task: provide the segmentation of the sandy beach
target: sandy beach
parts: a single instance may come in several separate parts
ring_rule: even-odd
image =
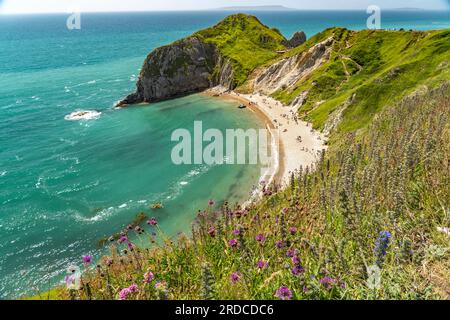
[[[262,176],[262,180],[269,182],[274,181],[282,185],[286,185],[289,181],[291,174],[301,167],[312,166],[319,158],[321,150],[326,149],[325,143],[326,139],[321,133],[313,129],[312,125],[297,118],[297,110],[291,106],[286,106],[272,98],[261,94],[242,94],[232,91],[227,91],[222,88],[218,87],[209,90],[204,93],[211,95],[227,99],[233,99],[243,104],[249,109],[262,118],[266,123],[268,128],[276,139],[278,147],[272,150],[278,150],[278,154],[272,164],[270,169]]]

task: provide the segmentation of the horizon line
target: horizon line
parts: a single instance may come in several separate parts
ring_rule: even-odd
[[[150,10],[131,10],[94,11],[87,10],[87,11],[80,10],[64,11],[36,12],[2,12],[0,8],[0,15],[31,15],[54,14],[69,14],[74,12],[87,13],[140,13],[163,12],[206,12],[210,11],[225,12],[233,12],[238,13],[240,9],[215,8],[210,9],[188,9],[180,10],[176,9]],[[367,10],[363,8],[347,9],[341,9],[337,8],[329,9],[308,9],[290,8],[286,10],[269,10],[247,9],[243,8],[243,13],[248,12],[282,12],[309,11],[364,11]],[[412,8],[388,8],[384,9],[382,8],[383,11],[436,11],[445,12],[450,10],[440,9]]]

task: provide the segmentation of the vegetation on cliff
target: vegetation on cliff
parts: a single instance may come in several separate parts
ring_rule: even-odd
[[[329,57],[295,84],[274,92],[274,97],[288,104],[306,91],[305,98],[299,107],[299,113],[319,128],[330,128],[329,149],[314,168],[301,168],[292,176],[289,187],[283,189],[275,185],[264,186],[264,198],[247,208],[210,202],[205,211],[199,212],[190,237],[182,235],[175,239],[167,238],[154,219],[149,220],[147,228],[135,227],[136,237],[149,239],[153,248],[138,248],[132,238],[124,235],[111,245],[110,253],[95,266],[86,261],[80,289],[68,291],[64,288],[52,290],[50,298],[99,299],[416,299],[450,298],[449,245],[449,170],[450,64],[450,31],[352,31],[341,28],[328,29],[279,57],[275,50],[282,49],[284,38],[275,30],[261,28],[257,19],[232,16],[213,28],[200,31],[195,36],[218,47],[224,56],[232,60],[237,82],[246,90],[252,86],[245,81],[251,73],[267,67],[275,62],[302,54],[328,38],[333,38]]]

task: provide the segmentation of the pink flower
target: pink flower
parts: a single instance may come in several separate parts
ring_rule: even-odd
[[[152,218],[149,220],[147,222],[148,225],[155,226],[157,225],[157,221],[156,218],[152,217],[154,218]]]
[[[264,242],[266,239],[264,235],[262,234],[258,234],[255,238],[256,241],[260,242]]]
[[[296,227],[293,227],[289,228],[289,231],[291,235],[295,235],[297,232],[297,228]]]
[[[266,262],[262,260],[261,260],[257,262],[257,267],[258,269],[262,269],[266,267],[267,266],[267,262]]]
[[[213,239],[216,235],[216,229],[213,227],[211,227],[208,231],[208,233]]]
[[[230,281],[234,284],[235,284],[239,281],[242,276],[239,272],[235,272],[230,275]]]
[[[208,201],[208,205],[210,206],[214,206],[215,205],[215,201],[211,199]]]
[[[239,243],[237,239],[231,239],[233,240],[229,240],[228,245],[229,243],[229,246],[234,248],[238,246]]]
[[[232,233],[234,233],[232,234],[237,236],[241,233],[240,232],[238,229],[235,229],[235,231],[234,229]]]
[[[92,259],[92,256],[90,255],[86,255],[82,257],[83,262],[87,264],[91,263]]]
[[[131,292],[129,288],[126,288],[122,289],[119,293],[119,299],[122,300],[126,300],[128,296]]]
[[[284,247],[284,241],[280,240],[276,241],[276,246],[279,250],[280,249]]]
[[[154,280],[154,275],[153,273],[149,271],[150,272],[146,272],[143,277],[144,277],[144,278],[143,282],[148,284],[149,283]]]
[[[292,298],[292,293],[290,289],[286,286],[282,286],[276,291],[275,296],[282,300],[291,300]]]

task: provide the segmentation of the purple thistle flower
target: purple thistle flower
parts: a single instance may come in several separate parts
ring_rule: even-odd
[[[304,268],[301,266],[295,266],[291,271],[291,273],[295,276],[297,276],[303,273],[304,273]]]
[[[296,227],[293,227],[289,228],[289,231],[291,235],[295,235],[297,232],[297,228]]]
[[[235,272],[230,275],[230,281],[233,283],[231,284],[236,284],[240,279],[242,276],[239,272]]]
[[[327,289],[331,289],[337,282],[336,280],[330,277],[325,277],[321,279],[320,278],[320,283]]]
[[[292,298],[292,293],[290,289],[286,286],[282,286],[276,291],[275,296],[280,299],[283,300],[291,300]]]
[[[296,250],[292,249],[290,249],[286,252],[286,256],[291,258],[295,256],[296,254]]]
[[[264,243],[266,239],[264,235],[262,234],[258,234],[255,238],[255,240],[262,243],[263,241]]]
[[[128,238],[124,235],[123,235],[119,238],[118,243],[121,244],[125,242],[128,241]]]
[[[153,273],[149,271],[150,272],[146,272],[143,277],[144,277],[144,278],[143,282],[148,284],[149,283],[154,280],[154,275]]]
[[[300,258],[299,260],[298,256],[293,256],[291,260],[294,266],[295,265],[299,265],[300,263]]]
[[[266,267],[267,266],[267,262],[263,261],[264,260],[259,260],[257,263],[257,267],[258,269],[262,269]]]
[[[86,255],[82,257],[83,262],[87,264],[91,263],[92,261],[92,256],[90,255]]]
[[[233,235],[239,236],[237,235],[240,235],[240,230],[236,229],[234,231],[233,229],[233,233],[232,231]]]
[[[228,245],[229,243],[229,246],[234,248],[238,246],[239,243],[237,239],[231,239],[233,240],[229,240]]]
[[[131,293],[137,292],[138,290],[138,286],[136,284],[133,284],[127,288],[129,289]]]
[[[280,249],[284,247],[284,242],[283,240],[280,240],[276,241],[276,246],[279,250]]]
[[[216,235],[216,231],[215,227],[211,227],[208,231],[208,233],[213,239]]]
[[[158,224],[156,218],[152,217],[154,218],[152,218],[149,220],[147,222],[148,225],[155,226]]]
[[[128,296],[131,292],[129,288],[126,288],[122,289],[119,293],[119,299],[122,300],[126,300]]]

